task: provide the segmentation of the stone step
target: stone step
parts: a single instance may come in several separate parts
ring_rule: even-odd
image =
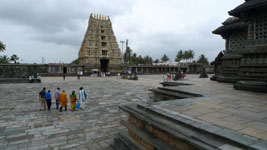
[[[190,93],[188,93],[181,91],[171,89],[163,88],[160,87],[156,89],[148,89],[151,91],[157,94],[161,94],[169,96],[176,97],[178,99],[191,98],[196,97],[200,97],[201,95]]]
[[[174,82],[161,82],[160,85],[161,83],[164,87],[167,86],[174,86],[187,85],[193,85],[191,84],[184,83]]]
[[[129,132],[137,136],[143,140],[149,142],[155,149],[158,145],[151,141],[155,140],[159,140],[166,145],[172,147],[176,147],[173,149],[191,149],[212,150],[219,149],[221,150],[234,149],[238,150],[243,149],[260,150],[260,146],[266,148],[266,145],[262,145],[262,141],[256,138],[248,136],[243,135],[237,132],[217,126],[206,123],[196,121],[178,114],[170,114],[157,109],[148,105],[127,105],[119,107],[129,114],[129,123],[123,121],[122,124],[126,126]]]

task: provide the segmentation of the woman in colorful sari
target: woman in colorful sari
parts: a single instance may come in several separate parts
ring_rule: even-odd
[[[72,91],[72,94],[70,96],[71,107],[71,111],[75,111],[76,102],[77,100],[76,96],[75,91]]]
[[[65,111],[67,111],[67,96],[65,92],[65,90],[64,90],[60,93],[59,97],[60,105],[60,112],[62,112],[63,107],[65,107]]]

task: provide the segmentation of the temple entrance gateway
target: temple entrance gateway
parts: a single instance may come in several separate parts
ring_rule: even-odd
[[[63,73],[66,74],[67,72],[67,67],[63,67]]]
[[[89,72],[97,66],[99,70],[99,72],[119,72],[122,70],[121,69],[117,67],[121,65],[121,51],[115,37],[114,32],[112,28],[112,24],[110,18],[107,16],[102,15],[98,14],[91,14],[89,19],[87,31],[86,31],[79,53],[79,64],[89,66],[84,70],[88,72]],[[108,38],[111,37],[113,38]]]
[[[109,59],[100,59],[100,72],[108,72]]]

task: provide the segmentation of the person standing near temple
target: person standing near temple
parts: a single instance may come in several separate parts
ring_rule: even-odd
[[[57,110],[59,107],[60,102],[59,101],[60,88],[58,87],[55,93],[56,107]]]
[[[45,94],[46,101],[48,110],[49,112],[52,104],[51,101],[52,101],[52,97],[50,91],[50,90],[47,91],[49,92]]]
[[[60,112],[62,112],[62,108],[65,107],[65,111],[67,111],[67,96],[65,92],[65,90],[64,90],[59,94],[60,108]]]
[[[60,112],[62,112],[62,108],[65,107],[65,111],[67,111],[68,100],[67,95],[65,92],[65,90],[62,90],[62,91],[59,95],[60,108]]]
[[[46,104],[47,106],[45,96],[46,92],[46,88],[44,87],[42,91],[39,92],[39,97],[40,107],[40,112],[42,109],[42,107],[45,111],[46,109]]]
[[[76,104],[77,98],[74,90],[73,92],[72,90],[72,94],[70,96],[71,107],[71,111],[75,111]]]
[[[32,79],[33,81],[31,74],[29,77],[29,83],[32,83]]]
[[[84,107],[87,96],[83,88],[84,87],[80,87],[79,92],[79,99],[81,107],[82,108],[84,109]]]
[[[78,71],[77,75],[77,79],[80,80],[80,71]]]

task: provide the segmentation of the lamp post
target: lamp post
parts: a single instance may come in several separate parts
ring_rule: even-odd
[[[120,41],[120,42],[122,45],[122,64],[124,62],[123,59],[123,44],[126,42],[124,41]]]

